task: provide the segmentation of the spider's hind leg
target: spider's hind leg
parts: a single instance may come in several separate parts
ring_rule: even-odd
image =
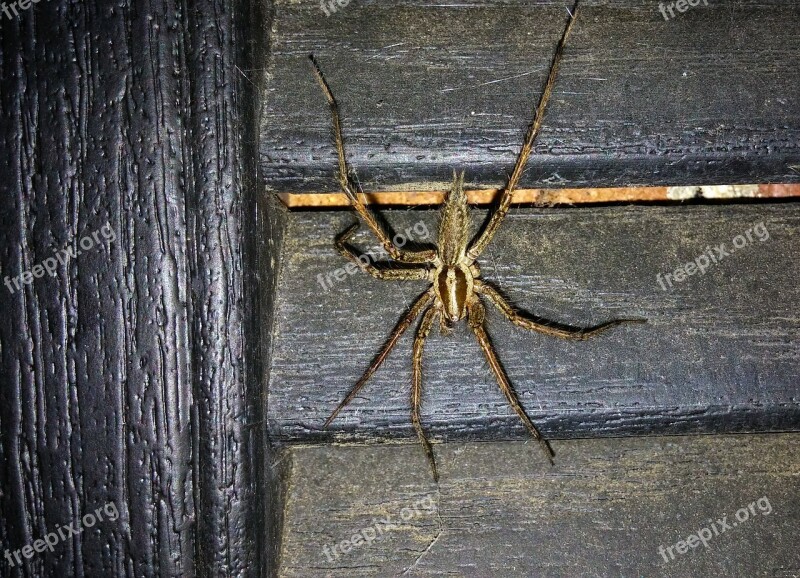
[[[476,337],[501,390],[509,403],[532,435],[539,443],[552,466],[554,453],[547,441],[543,437],[526,413],[521,405],[513,388],[502,366],[486,331],[485,326],[485,308],[478,298],[474,297],[468,304],[468,316],[469,324]]]
[[[472,243],[467,253],[468,260],[473,261],[481,254],[492,239],[508,212],[514,191],[518,185],[537,137],[541,128],[546,108],[551,96],[567,39],[576,21],[578,13],[578,1],[575,5],[555,52],[546,83],[527,133],[513,170],[497,204],[488,221],[482,231]]]
[[[309,55],[310,60],[315,77],[325,96],[330,109],[338,161],[338,169],[337,176],[341,190],[347,197],[353,207],[393,259],[407,263],[429,263],[436,257],[436,252],[432,250],[422,251],[402,251],[393,242],[374,215],[367,207],[357,193],[359,188],[351,186],[351,170],[347,162],[346,157],[340,117],[337,103],[330,88],[313,56]]]

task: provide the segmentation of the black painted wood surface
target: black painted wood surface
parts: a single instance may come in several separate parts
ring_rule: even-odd
[[[518,307],[552,321],[587,327],[618,318],[645,318],[648,324],[621,326],[585,342],[569,342],[516,328],[489,306],[489,332],[523,406],[547,438],[664,433],[800,430],[800,322],[797,315],[800,267],[797,257],[800,205],[791,203],[738,205],[646,206],[557,209],[513,209],[480,262],[484,278],[495,283]],[[291,213],[285,236],[284,260],[278,283],[269,391],[269,431],[273,437],[289,441],[362,440],[397,437],[413,439],[409,411],[412,329],[403,337],[377,374],[326,431],[321,425],[361,375],[411,301],[429,285],[424,281],[379,281],[358,270],[348,275],[345,260],[335,251],[332,240],[356,218],[349,212]],[[526,439],[529,435],[500,392],[474,338],[462,322],[451,337],[432,332],[423,357],[423,424],[434,439]],[[436,240],[435,211],[384,211],[395,232],[419,242]],[[675,270],[723,243],[728,256],[680,282],[674,279]],[[355,244],[364,252],[377,243],[362,231]]]
[[[566,17],[564,0],[455,0],[450,2],[355,0],[326,17],[318,0],[278,1],[271,52],[264,64],[267,70],[260,158],[263,182],[273,191],[335,191],[335,152],[331,143],[328,107],[311,73],[306,56],[314,52],[340,102],[349,156],[365,190],[444,188],[454,168],[466,169],[469,186],[500,186],[514,163]],[[628,186],[636,184],[725,184],[749,182],[798,182],[800,161],[800,7],[792,0],[757,2],[709,2],[666,21],[654,1],[586,1],[567,47],[558,81],[523,186]]]
[[[513,577],[562,577],[689,578],[699,576],[793,577],[800,574],[800,556],[795,535],[800,519],[798,434],[739,436],[695,436],[566,441],[553,444],[562,459],[553,469],[540,461],[536,443],[454,443],[435,446],[441,467],[440,489],[433,485],[423,452],[416,446],[302,447],[294,450],[280,575],[287,578],[394,576]],[[706,546],[696,542],[682,553],[674,546],[705,527],[713,533]]]
[[[275,529],[270,523],[273,478],[259,473],[272,458],[265,445],[257,331],[261,323],[252,281],[256,253],[254,177],[259,72],[250,72],[250,82],[237,69],[250,69],[266,38],[267,16],[256,3],[218,1],[117,3],[50,0],[0,22],[0,163],[2,196],[0,238],[2,276],[15,277],[66,247],[78,249],[81,240],[107,224],[116,238],[57,266],[55,271],[14,292],[0,286],[2,381],[0,392],[0,550],[17,550],[89,513],[113,501],[120,518],[105,521],[19,563],[0,557],[0,575],[14,576],[255,576],[274,559]]]
[[[357,161],[366,185],[378,187],[446,179],[455,163],[487,181],[499,181],[518,146],[564,14],[554,3],[537,4],[530,13],[506,2],[448,8],[414,2],[356,4],[325,22],[316,2],[278,2],[276,19],[258,3],[211,1],[114,4],[49,0],[0,22],[0,223],[0,274],[14,278],[108,224],[116,239],[58,265],[55,271],[14,292],[0,285],[0,357],[0,550],[14,551],[112,501],[121,514],[30,558],[21,567],[0,556],[0,574],[15,576],[251,576],[274,571],[287,459],[272,452],[269,439],[292,437],[266,418],[264,382],[281,383],[268,356],[285,345],[272,330],[272,302],[286,298],[273,273],[297,246],[297,223],[292,217],[282,246],[283,217],[273,199],[256,199],[261,183],[274,190],[317,190],[333,188],[327,110],[304,65],[309,46],[318,53],[344,104],[373,111],[360,122],[346,109]],[[538,153],[547,152],[528,183],[602,183],[797,180],[796,13],[788,1],[695,12],[703,26],[686,19],[657,28],[652,6],[611,3],[587,6],[589,17],[572,54],[578,70],[564,75]],[[614,74],[579,105],[567,101],[593,73],[595,58]],[[673,47],[668,59],[628,57],[648,43],[612,31],[638,31],[662,50]],[[398,32],[419,36],[415,51],[366,57],[388,49]],[[640,104],[621,115],[630,93],[618,89],[632,62],[644,63],[629,80]],[[501,64],[454,71],[451,62],[469,62],[471,55]],[[522,18],[529,22],[512,39],[500,42],[497,32]],[[513,90],[504,81],[470,89],[510,72],[525,84]],[[597,34],[605,26],[621,44],[604,49]],[[327,33],[354,43],[349,54],[319,31]],[[274,33],[274,58],[264,56],[267,33]],[[685,77],[676,77],[675,60],[693,65]],[[274,415],[294,419],[276,396]],[[667,81],[657,88],[646,82],[661,70]],[[422,63],[419,47],[443,60]],[[328,230],[317,245],[328,256]],[[579,319],[584,300],[570,310]],[[390,325],[397,311],[381,313]],[[336,374],[340,393],[347,376]],[[711,22],[723,36],[708,35]],[[488,55],[496,43],[503,57]],[[349,62],[365,76],[346,71]],[[371,109],[362,99],[374,92]],[[295,113],[280,117],[281,105]],[[442,51],[442,41],[459,48]],[[364,92],[355,79],[367,78]]]

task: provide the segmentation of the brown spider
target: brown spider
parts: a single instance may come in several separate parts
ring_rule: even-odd
[[[412,365],[411,420],[432,468],[434,480],[439,480],[432,448],[421,426],[420,415],[422,389],[421,366],[423,347],[430,330],[438,318],[442,332],[447,333],[455,322],[466,318],[505,397],[533,436],[540,444],[552,465],[554,453],[521,406],[486,332],[485,323],[485,308],[478,296],[483,296],[514,324],[520,327],[564,339],[584,340],[621,323],[644,321],[640,320],[615,320],[595,327],[581,328],[552,323],[519,314],[500,293],[480,278],[480,270],[476,260],[491,240],[507,214],[514,190],[518,183],[542,123],[542,117],[553,88],[564,45],[577,17],[577,3],[555,52],[546,84],[513,171],[495,209],[483,230],[471,243],[469,237],[470,215],[466,195],[463,189],[463,173],[454,175],[454,181],[441,210],[441,220],[438,235],[438,247],[434,250],[402,251],[395,246],[373,214],[355,192],[349,176],[350,170],[346,160],[337,103],[314,58],[310,56],[315,75],[330,105],[338,157],[338,178],[340,186],[354,208],[394,260],[411,266],[390,269],[382,268],[361,261],[358,254],[346,243],[359,227],[358,221],[337,238],[335,246],[342,255],[376,278],[388,280],[428,280],[433,283],[412,305],[395,327],[385,344],[361,378],[325,422],[324,427],[328,427],[342,409],[349,404],[386,358],[401,336],[418,316],[422,314],[413,345]]]

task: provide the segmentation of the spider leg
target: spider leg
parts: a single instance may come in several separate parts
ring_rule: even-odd
[[[409,311],[402,317],[393,330],[385,344],[364,374],[350,391],[345,398],[337,407],[326,421],[323,427],[327,428],[345,406],[349,404],[359,391],[380,366],[393,348],[401,336],[408,328],[416,317],[425,309],[433,298],[433,290],[429,289],[419,297],[412,305]]]
[[[513,193],[518,184],[531,153],[534,142],[541,129],[544,113],[552,93],[560,64],[565,44],[578,15],[578,3],[576,2],[553,58],[547,80],[536,109],[533,121],[528,129],[523,146],[519,154],[513,170],[496,208],[486,226],[468,250],[467,257],[471,261],[477,258],[485,249],[495,234],[507,214],[512,198]]]
[[[468,305],[468,316],[469,324],[477,339],[484,353],[498,384],[506,399],[535,439],[539,443],[552,466],[554,454],[550,446],[540,433],[523,409],[511,384],[499,360],[485,328],[485,308],[476,296]]]
[[[338,157],[338,172],[337,176],[342,190],[348,198],[353,207],[372,231],[392,258],[398,261],[408,263],[425,263],[433,261],[436,256],[436,252],[432,250],[420,251],[402,251],[398,249],[384,230],[374,215],[353,190],[349,176],[350,172],[346,159],[340,119],[337,102],[318,65],[311,54],[309,57],[312,64],[314,74],[325,95],[330,107],[332,118],[334,136]]]
[[[359,227],[360,223],[356,222],[335,240],[335,245],[339,253],[359,266],[362,270],[379,279],[386,280],[418,280],[427,279],[431,276],[429,270],[425,268],[411,268],[381,269],[373,265],[368,258],[362,261],[361,256],[354,250],[345,243]]]
[[[562,325],[554,326],[539,322],[519,315],[505,298],[491,286],[480,280],[475,280],[475,291],[485,296],[510,321],[516,325],[525,329],[539,332],[551,336],[569,340],[585,340],[595,336],[613,327],[627,323],[646,323],[645,319],[628,319],[614,320],[597,326],[586,328],[581,328]]]
[[[424,344],[439,312],[438,308],[432,307],[425,312],[418,328],[413,347],[412,366],[411,417],[413,426],[423,447],[432,469],[434,481],[438,482],[438,472],[432,447],[422,428],[420,414],[422,395],[422,381],[421,364]]]

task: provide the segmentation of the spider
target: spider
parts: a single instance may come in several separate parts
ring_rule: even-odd
[[[313,55],[309,55],[315,76],[330,106],[334,136],[338,157],[338,182],[349,202],[395,262],[401,264],[399,268],[385,268],[361,261],[357,252],[346,243],[361,225],[357,221],[336,239],[335,246],[339,253],[356,264],[367,273],[380,280],[430,280],[431,286],[416,299],[395,327],[384,345],[365,372],[323,425],[327,428],[343,408],[349,404],[381,365],[400,338],[418,316],[422,315],[413,344],[412,359],[411,420],[431,467],[434,480],[438,482],[438,472],[432,447],[423,430],[420,417],[422,390],[421,361],[425,342],[437,319],[443,334],[449,333],[454,323],[466,319],[484,354],[501,390],[508,402],[541,447],[552,466],[554,452],[523,409],[486,332],[485,309],[481,297],[491,303],[510,321],[521,328],[568,340],[585,340],[621,323],[642,323],[642,319],[622,319],[587,328],[580,328],[551,322],[518,312],[498,291],[482,279],[477,259],[488,245],[506,216],[512,198],[541,127],[544,112],[552,92],[565,43],[577,18],[577,3],[567,23],[552,60],[549,75],[513,170],[487,223],[471,243],[469,233],[471,219],[464,187],[464,173],[456,173],[440,214],[437,249],[404,251],[395,246],[374,215],[356,193],[359,189],[350,178],[350,168],[346,159],[337,102]]]

